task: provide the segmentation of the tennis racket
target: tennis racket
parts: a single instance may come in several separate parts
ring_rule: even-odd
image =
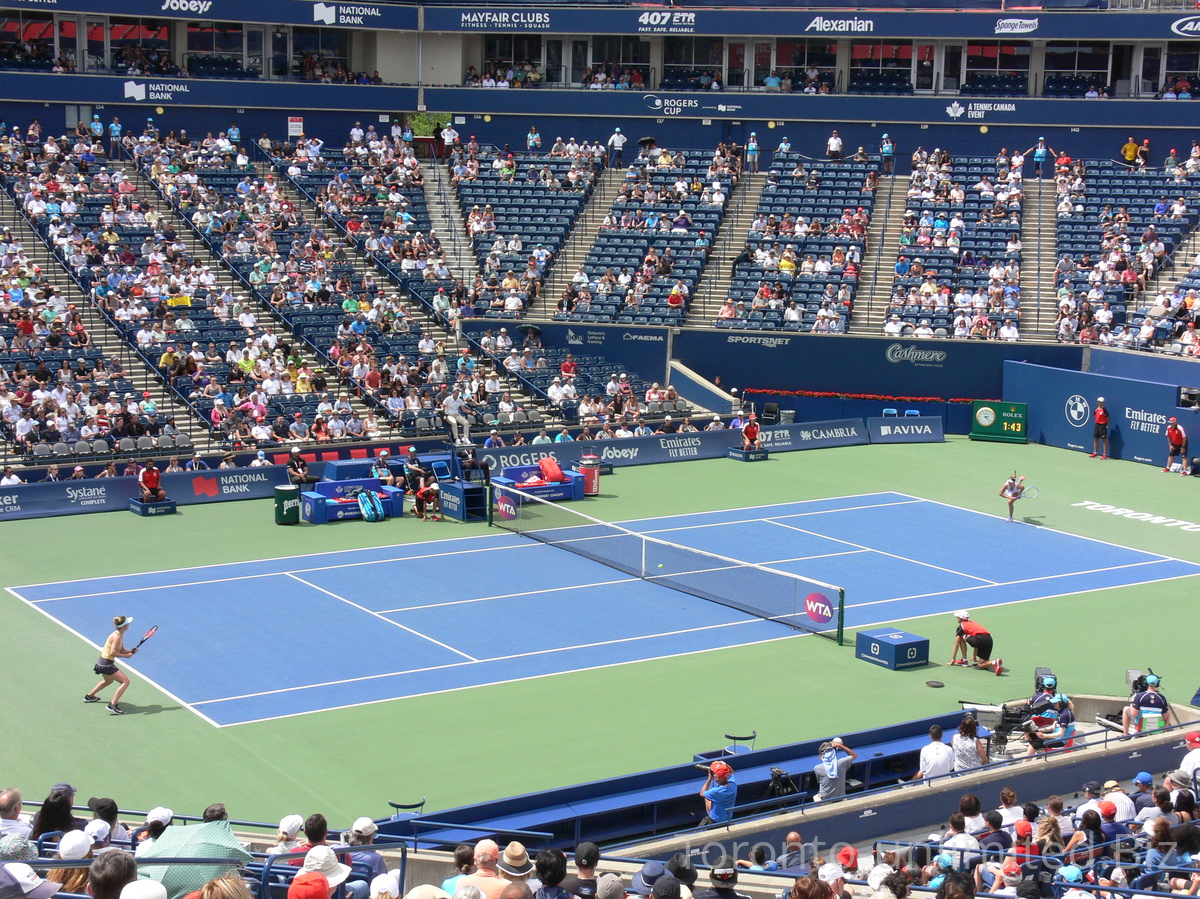
[[[1018,498],[1025,498],[1034,499],[1038,497],[1039,493],[1037,486],[1025,486]]]
[[[157,625],[153,626],[147,631],[133,650],[135,652],[152,637],[154,636],[158,629]]]

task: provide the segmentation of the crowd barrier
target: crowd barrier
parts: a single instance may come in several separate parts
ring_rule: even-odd
[[[138,495],[137,479],[133,477],[113,477],[0,487],[0,521],[123,510],[127,510],[130,499]],[[244,499],[259,499],[273,496],[274,487],[288,482],[285,465],[163,474],[161,484],[168,497],[179,505],[193,505]]]

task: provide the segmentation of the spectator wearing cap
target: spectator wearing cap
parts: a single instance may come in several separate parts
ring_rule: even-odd
[[[1127,837],[1132,844],[1132,834],[1127,826],[1117,820],[1118,808],[1116,804],[1109,799],[1104,799],[1099,804],[1099,809],[1101,816],[1101,830],[1104,836],[1104,843],[1115,843]]]
[[[1090,891],[1082,890],[1079,885],[1083,883],[1084,878],[1082,870],[1077,865],[1066,865],[1059,872],[1058,879],[1069,885],[1067,889],[1061,892],[1061,899],[1092,899],[1093,895]]]
[[[698,873],[688,854],[680,851],[670,858],[665,866],[668,873],[674,877],[680,883],[682,899],[693,899],[693,889],[698,877]]]
[[[333,892],[333,888],[322,874],[315,872],[307,872],[299,875],[292,880],[287,892],[287,899],[329,899]]]
[[[72,812],[75,788],[63,781],[54,785],[33,819],[30,838],[36,841],[42,834],[57,831],[65,832],[75,830],[81,830],[86,822],[74,816]]]
[[[500,448],[506,445],[498,430],[494,428],[490,430],[489,436],[485,441],[484,446],[489,449],[496,448]]]
[[[694,899],[748,899],[746,894],[739,892],[735,889],[738,877],[737,867],[733,858],[727,855],[723,855],[716,860],[710,870],[709,875],[710,886],[706,889],[702,889],[694,892]]]
[[[0,836],[14,835],[24,838],[29,838],[32,828],[31,823],[21,815],[22,799],[20,791],[16,788],[8,788],[0,792]]]
[[[849,893],[846,889],[844,868],[836,862],[829,862],[820,866],[817,873],[817,879],[829,887],[835,899],[849,899]]]
[[[478,842],[475,847],[474,856],[475,872],[462,878],[458,885],[472,884],[480,889],[485,899],[499,899],[508,881],[501,877],[498,867],[500,855],[499,847],[494,840],[486,839]]]
[[[598,876],[597,881],[597,886],[596,899],[622,899],[625,895],[625,890],[624,885],[619,875],[609,872]]]
[[[1040,855],[1040,848],[1034,840],[1033,825],[1023,818],[1013,824],[1013,841],[1012,852],[1017,859],[1023,862]]]
[[[108,823],[99,819],[94,819],[87,823],[83,832],[93,841],[93,852],[97,855],[108,850],[111,837],[111,829]]]
[[[584,842],[575,847],[574,858],[575,874],[562,880],[562,887],[568,892],[583,899],[595,899],[597,892],[597,883],[596,868],[600,860],[600,852],[598,846],[591,842]]]
[[[117,849],[99,855],[91,864],[89,874],[89,892],[93,899],[120,899],[124,888],[138,879],[137,864],[132,853]]]
[[[292,447],[287,466],[290,481],[294,484],[302,485],[319,482],[319,478],[309,472],[307,461],[301,456],[299,447]]]
[[[297,814],[290,814],[285,816],[280,820],[274,844],[267,849],[267,855],[287,854],[301,847],[301,842],[297,837],[304,823],[303,818]]]
[[[1030,730],[1024,738],[1030,745],[1025,755],[1031,756],[1042,750],[1062,748],[1069,745],[1074,738],[1076,730],[1076,724],[1072,704],[1067,696],[1061,693],[1055,693],[1049,697],[1050,705],[1056,711],[1048,725]]]
[[[820,745],[818,753],[818,762],[812,767],[819,786],[817,800],[827,800],[845,796],[847,775],[851,765],[857,757],[857,752],[846,746],[839,736]]]
[[[1140,771],[1133,778],[1134,793],[1130,796],[1137,812],[1154,807],[1155,803],[1153,775],[1146,771]]]
[[[937,889],[941,887],[947,876],[955,872],[954,859],[950,854],[941,853],[934,857],[933,861],[926,869],[929,875],[927,885],[932,889]]]
[[[210,466],[203,458],[200,452],[196,451],[191,458],[185,465],[185,471],[209,470]]]
[[[171,824],[173,817],[173,811],[169,808],[158,806],[146,814],[146,829],[139,834],[139,841],[134,854],[140,856],[145,853]]]
[[[351,864],[366,865],[370,870],[370,880],[377,876],[388,873],[386,862],[377,850],[365,847],[370,847],[378,830],[378,826],[371,818],[364,816],[355,820],[351,828],[342,835],[343,843],[352,849],[348,856]],[[364,883],[363,887],[369,887],[369,883]]]
[[[1191,731],[1186,734],[1185,741],[1188,751],[1179,764],[1179,769],[1193,776],[1200,767],[1200,731]]]
[[[726,824],[732,819],[732,811],[737,795],[737,785],[732,768],[726,762],[718,760],[708,766],[706,778],[699,793],[704,801],[706,813],[700,824],[704,826],[710,824]]]
[[[1136,727],[1139,733],[1142,729],[1143,719],[1160,718],[1163,726],[1168,726],[1172,724],[1170,709],[1166,699],[1158,690],[1159,680],[1157,675],[1150,674],[1145,675],[1146,689],[1135,693],[1130,702],[1123,710],[1122,715],[1123,734],[1129,735],[1132,728]],[[1190,782],[1186,785],[1190,787]]]
[[[83,831],[73,831],[62,835],[58,844],[58,856],[60,860],[85,860],[93,857],[93,839]],[[68,867],[51,869],[46,879],[61,885],[61,891],[76,894],[85,894],[87,890],[89,867],[85,865],[79,867]]]
[[[28,865],[21,863],[7,863],[0,866],[0,895],[8,899],[48,899],[59,891],[59,883],[43,879]]]
[[[1120,822],[1128,822],[1135,818],[1137,810],[1133,800],[1117,781],[1109,780],[1103,784],[1103,799],[1113,803],[1116,808],[1115,821]]]

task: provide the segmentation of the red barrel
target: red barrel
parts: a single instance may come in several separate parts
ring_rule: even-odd
[[[600,494],[600,461],[597,455],[583,455],[578,464],[578,470],[584,475],[584,495],[589,496],[596,496]]]

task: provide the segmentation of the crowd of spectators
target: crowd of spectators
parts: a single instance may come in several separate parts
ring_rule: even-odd
[[[540,86],[544,79],[544,75],[540,67],[528,59],[522,62],[505,63],[499,62],[487,65],[481,75],[475,66],[468,67],[463,80],[464,86],[473,87],[508,89],[516,89]]]
[[[950,153],[937,147],[931,154],[918,147],[912,157],[912,169],[906,194],[910,207],[905,212],[898,257],[893,270],[896,278],[883,333],[924,337],[942,336],[963,339],[1018,340],[1021,302],[1021,209],[1025,198],[1024,183],[1026,159],[1033,152],[1001,148],[994,160],[994,174],[983,172],[976,182],[963,186]],[[997,252],[962,247],[963,241],[983,234]],[[978,202],[977,213],[969,213],[964,205],[968,198]],[[997,228],[1008,234],[1001,244],[996,241]]]

